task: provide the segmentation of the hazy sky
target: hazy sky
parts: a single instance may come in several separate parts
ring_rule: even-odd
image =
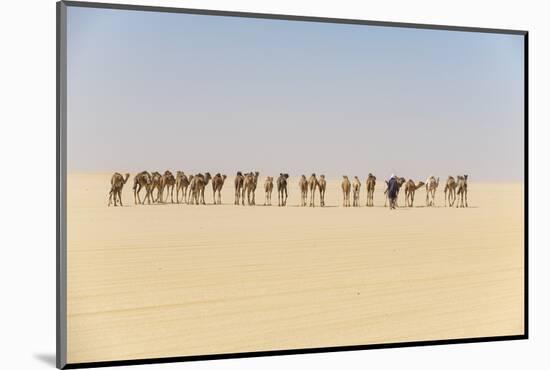
[[[223,172],[232,175],[238,170],[259,170],[262,175],[322,173],[328,176],[376,174],[382,178],[393,172],[402,176],[422,179],[431,174],[443,177],[460,173],[469,173],[472,181],[523,180],[523,36],[240,18],[68,7],[68,171],[110,171],[171,170]]]

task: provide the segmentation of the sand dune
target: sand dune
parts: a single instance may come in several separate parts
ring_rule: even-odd
[[[394,211],[384,208],[381,181],[377,185],[374,208],[365,207],[366,196],[362,190],[360,208],[343,208],[339,180],[328,180],[325,208],[300,208],[297,176],[290,179],[288,207],[279,208],[274,190],[272,207],[233,206],[233,179],[228,177],[222,193],[223,205],[192,206],[175,204],[134,206],[130,179],[123,192],[124,207],[107,207],[110,174],[73,173],[68,175],[68,359],[69,363],[144,358],[440,339],[523,334],[523,185],[510,183],[469,183],[469,209],[424,208],[425,190],[418,190],[415,208],[400,208]],[[443,206],[443,185],[436,194],[437,206]],[[255,196],[259,205],[263,204],[264,195],[261,186]],[[212,191],[209,184],[206,193],[207,202],[212,203]]]

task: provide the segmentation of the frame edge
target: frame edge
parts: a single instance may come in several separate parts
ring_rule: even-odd
[[[56,232],[56,359],[56,367],[62,370],[67,364],[67,264],[66,257],[67,253],[66,236],[66,120],[67,95],[66,93],[67,67],[67,5],[61,1],[56,3],[56,197]]]

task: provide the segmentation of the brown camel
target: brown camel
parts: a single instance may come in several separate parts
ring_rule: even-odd
[[[151,202],[151,191],[152,179],[150,174],[146,171],[139,172],[134,178],[134,183],[133,187],[135,204],[143,204],[147,200],[149,205]],[[143,187],[146,191],[146,195],[142,203],[140,197],[140,192]]]
[[[398,196],[400,189],[406,181],[406,179],[402,177],[398,177],[397,180],[398,189],[397,196]],[[385,184],[386,184],[386,188],[384,192],[385,196],[385,202],[384,207],[388,206],[387,205],[388,197],[389,196],[388,191],[389,183],[386,179]],[[394,205],[397,206],[397,197]]]
[[[234,204],[239,206],[240,202],[241,194],[243,188],[244,182],[244,177],[241,171],[238,171],[234,181],[235,189],[235,200]]]
[[[307,186],[309,190],[310,194],[310,200],[309,204],[310,208],[315,206],[314,202],[315,198],[315,192],[318,185],[318,181],[314,172],[310,177],[307,182]]]
[[[366,181],[365,184],[367,195],[367,199],[366,206],[373,206],[373,199],[376,182],[376,177],[370,173],[369,173]]]
[[[246,204],[245,203],[245,193],[246,193],[248,205],[255,205],[255,191],[257,187],[257,183],[259,175],[259,172],[251,172],[244,175],[244,179],[242,191],[242,205]]]
[[[161,179],[162,175],[158,172],[157,173],[156,171],[151,173],[151,188],[150,195],[152,199],[153,202],[158,202],[161,190]],[[153,190],[157,188],[157,196],[153,198]]]
[[[176,176],[175,182],[176,194],[176,202],[180,204],[180,199],[179,194],[181,190],[182,196],[182,201],[186,202],[187,200],[187,190],[190,183],[190,181],[183,171],[177,171]]]
[[[341,185],[343,194],[343,206],[345,207],[349,207],[350,205],[350,196],[351,184],[347,176],[343,176],[343,180]]]
[[[301,193],[301,206],[306,206],[307,204],[307,198],[308,184],[307,179],[305,175],[302,175],[299,181],[299,186]]]
[[[198,177],[198,181],[196,183],[196,203],[199,204],[205,205],[205,199],[204,195],[205,189],[211,179],[211,175],[208,171],[203,175],[204,174],[199,174],[195,177]]]
[[[426,205],[427,207],[431,206],[435,206],[435,198],[436,190],[439,184],[439,178],[436,179],[434,176],[430,176],[426,181]]]
[[[448,176],[448,177],[444,190],[445,203],[445,207],[447,207],[447,200],[449,205],[449,206],[453,206],[456,199],[456,191],[457,183],[454,178],[453,176]]]
[[[358,177],[354,175],[354,179],[352,184],[353,198],[353,205],[354,207],[358,207],[359,206],[359,202],[360,194],[361,183]]]
[[[265,196],[264,205],[268,205],[270,206],[272,205],[271,200],[272,192],[274,187],[273,182],[274,178],[269,176],[265,180],[264,184]]]
[[[211,175],[208,171],[204,174],[200,173],[192,177],[190,181],[189,188],[189,204],[205,204],[204,193],[205,189],[211,179]]]
[[[404,185],[405,189],[405,206],[412,207],[413,207],[414,199],[416,190],[417,190],[423,186],[424,186],[424,182],[420,181],[416,185],[413,180],[409,179]]]
[[[223,187],[225,180],[227,177],[226,175],[222,175],[218,172],[212,179],[213,199],[214,204],[221,204],[221,191]],[[216,201],[216,192],[218,196]]]
[[[280,173],[280,175],[277,180],[278,201],[278,205],[281,206],[286,206],[286,202],[288,197],[288,193],[287,188],[289,175],[287,174]]]
[[[171,198],[171,203],[175,203],[173,201],[173,192],[176,180],[171,171],[167,170],[166,170],[164,174],[161,176],[160,183],[160,196],[159,198],[161,203],[163,203],[167,201],[169,194]],[[166,201],[164,198],[164,192],[166,189]]]
[[[108,206],[112,205],[111,204],[112,200],[114,200],[114,206],[117,207],[117,198],[121,206],[123,206],[121,195],[123,187],[127,181],[130,175],[127,172],[124,177],[119,173],[117,172],[112,175],[111,180],[111,188],[109,194],[109,199]]]
[[[457,209],[459,206],[459,201],[460,203],[460,207],[468,207],[467,192],[467,185],[468,175],[459,176],[461,175],[457,176],[457,198],[458,196],[457,203]]]
[[[326,182],[325,175],[323,174],[321,174],[318,183],[320,198],[320,203],[321,207],[324,207],[325,205],[325,200]]]

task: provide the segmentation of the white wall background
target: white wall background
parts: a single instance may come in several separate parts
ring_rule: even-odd
[[[55,6],[54,0],[26,0],[22,1],[7,1],[2,4],[0,31],[2,50],[0,74],[0,155],[3,175],[0,213],[2,219],[0,257],[0,328],[2,368],[53,368],[55,349]],[[367,366],[373,368],[446,369],[488,368],[515,369],[525,366],[529,368],[547,368],[549,361],[546,353],[550,337],[550,298],[548,261],[550,244],[544,214],[550,208],[545,192],[550,179],[547,163],[550,115],[547,89],[550,71],[550,25],[543,1],[480,1],[472,0],[450,1],[426,0],[376,1],[264,0],[143,1],[127,0],[136,4],[347,18],[499,28],[526,29],[530,31],[530,199],[530,340],[524,341],[453,345],[292,356],[153,365],[141,369],[258,369],[303,368],[330,369],[334,368],[363,369]]]

